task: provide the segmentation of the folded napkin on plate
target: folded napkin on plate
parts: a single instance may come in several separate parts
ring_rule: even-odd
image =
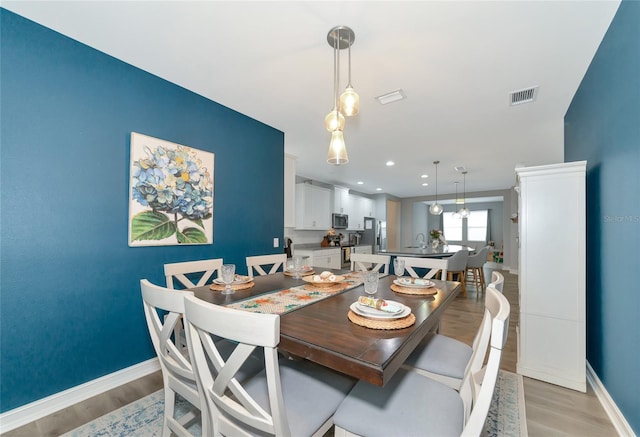
[[[363,305],[377,309],[381,311],[392,313],[397,313],[403,309],[399,306],[387,303],[384,299],[377,299],[365,296],[361,296],[358,300],[359,304]]]

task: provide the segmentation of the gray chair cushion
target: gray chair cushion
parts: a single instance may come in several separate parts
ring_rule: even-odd
[[[305,360],[294,360],[280,359],[280,375],[285,408],[292,436],[310,436],[320,428],[334,413],[337,408],[356,383],[355,379],[333,371],[327,368]],[[246,390],[266,411],[270,411],[266,386],[266,378],[263,370],[244,385]],[[254,435],[263,435],[259,432],[254,431]]]
[[[429,372],[462,380],[465,369],[472,355],[472,348],[468,345],[452,338],[443,335],[430,333],[423,340],[405,362],[407,366],[425,370]]]
[[[460,436],[463,430],[464,410],[462,399],[456,391],[442,384],[416,373],[400,369],[384,387],[378,387],[362,381],[358,383],[339,407],[334,416],[335,425],[355,434],[368,437],[383,436],[401,436],[405,437],[418,436]]]

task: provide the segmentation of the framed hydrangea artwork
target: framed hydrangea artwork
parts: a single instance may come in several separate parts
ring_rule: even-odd
[[[132,132],[131,139],[129,218],[129,246],[154,246],[208,244],[213,244],[213,198],[214,154],[160,139]]]

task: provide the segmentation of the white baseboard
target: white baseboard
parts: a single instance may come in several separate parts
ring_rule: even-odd
[[[625,437],[632,437],[636,435],[625,418],[611,397],[593,369],[587,360],[586,366],[587,370],[586,374],[588,383],[593,389],[604,409],[620,436]]]
[[[63,391],[0,414],[0,434],[7,432],[60,410],[112,389],[160,370],[159,360],[154,358],[143,362]]]

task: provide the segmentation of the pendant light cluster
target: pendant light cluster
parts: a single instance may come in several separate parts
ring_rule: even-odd
[[[351,81],[351,47],[355,39],[355,35],[352,29],[346,26],[336,26],[330,30],[326,37],[329,44],[333,49],[334,59],[334,88],[333,92],[334,102],[334,107],[325,118],[325,126],[331,134],[331,139],[327,159],[328,164],[341,165],[349,162],[343,133],[345,124],[345,116],[355,116],[359,111],[359,97],[353,88]],[[348,49],[348,82],[345,90],[339,97],[340,69],[340,57],[339,50]]]
[[[441,215],[443,211],[443,207],[438,202],[438,191],[437,187],[438,175],[437,171],[438,165],[441,161],[434,161],[433,163],[435,164],[436,168],[435,189],[435,203],[434,203],[430,206],[429,210],[432,215]]]

